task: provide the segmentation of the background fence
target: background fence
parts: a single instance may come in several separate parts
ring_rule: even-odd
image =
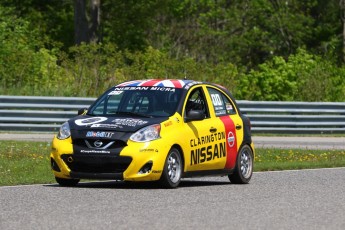
[[[321,133],[329,134],[340,133],[345,134],[345,103],[333,102],[283,102],[261,101],[241,101],[237,101],[242,112],[250,118],[252,126],[253,133],[280,133],[284,134]],[[61,124],[70,118],[77,115],[77,109],[86,108],[97,98],[63,97],[5,96],[0,96],[0,131],[35,131],[56,132],[59,128]]]

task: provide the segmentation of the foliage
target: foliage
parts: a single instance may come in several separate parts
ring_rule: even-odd
[[[46,89],[55,84],[53,81],[58,74],[57,72],[59,68],[56,64],[56,58],[53,53],[55,51],[46,49],[41,41],[41,37],[37,30],[31,30],[27,21],[15,17],[10,14],[11,10],[12,9],[0,8],[0,70],[1,84],[0,88],[3,94],[10,94],[16,92],[20,92],[26,94],[34,94],[37,89],[42,92],[41,88],[43,85]]]
[[[60,48],[62,46],[66,49],[70,46],[74,45],[74,39],[73,35],[74,27],[73,20],[74,14],[72,1],[68,0],[51,0],[47,1],[37,0],[1,0],[0,7],[3,6],[6,11],[10,8],[11,9],[11,14],[28,22],[28,26],[30,30],[34,30],[40,33],[41,39],[49,49],[56,47]]]
[[[127,51],[123,52],[116,47],[110,44],[81,44],[83,45],[71,47],[67,54],[63,53],[60,59],[64,78],[62,82],[56,83],[66,87],[61,88],[63,95],[72,96],[97,96],[110,87],[126,80],[158,78],[172,78],[181,79],[185,78],[203,81],[208,81],[222,84],[226,86],[230,89],[234,87],[235,78],[238,72],[236,66],[226,63],[217,65],[206,63],[199,63],[191,58],[186,58],[179,60],[170,58],[167,54],[153,48],[149,47],[143,51],[131,52]]]
[[[299,49],[296,55],[291,55],[286,62],[283,57],[276,56],[271,60],[264,63],[258,66],[258,70],[252,70],[247,74],[242,76],[239,86],[241,90],[238,94],[239,97],[251,100],[287,101],[332,101],[345,100],[344,92],[345,86],[343,79],[344,68],[339,68],[327,60],[323,59],[319,56],[310,54],[303,49]]]
[[[105,90],[116,83],[124,81],[124,77],[120,70],[123,66],[124,62],[122,53],[117,51],[116,47],[110,44],[105,45],[92,43],[93,44],[82,44],[79,46],[74,46],[69,49],[68,53],[62,53],[60,56],[61,65],[63,68],[64,79],[59,84],[68,86],[61,92],[65,95],[70,96],[98,96]]]
[[[101,26],[100,43],[73,45],[74,26],[73,19],[73,2],[66,0],[41,1],[37,0],[1,0],[0,5],[0,94],[25,95],[89,96],[97,96],[107,88],[124,80],[143,78],[187,78],[221,83],[232,91],[238,99],[261,100],[336,101],[344,101],[345,90],[342,39],[341,11],[338,0],[275,1],[267,0],[236,1],[220,0],[204,0],[200,1],[184,0],[119,0],[115,2],[108,0],[101,0]]]
[[[164,1],[152,0],[117,0],[115,5],[113,0],[103,0],[102,3],[103,27],[103,33],[102,38],[103,42],[114,42],[122,50],[127,49],[133,51],[138,50],[142,50],[149,46],[149,42],[147,38],[151,28],[155,26],[155,12],[160,9],[161,5],[165,5]]]
[[[316,4],[315,0],[310,0],[302,2],[294,1],[274,1],[264,0],[242,1],[212,0],[197,1],[189,0],[180,1],[172,0],[168,0],[168,8],[164,8],[157,17],[160,19],[160,32],[168,35],[164,37],[158,36],[158,40],[152,39],[152,44],[159,49],[168,49],[170,53],[173,57],[179,57],[183,55],[191,56],[197,60],[202,60],[212,62],[231,62],[237,65],[244,65],[247,67],[252,67],[270,58],[274,55],[280,55],[287,57],[292,53],[300,46],[309,41],[312,36],[315,19],[308,14]]]

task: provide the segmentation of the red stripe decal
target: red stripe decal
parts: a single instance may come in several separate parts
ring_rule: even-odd
[[[182,88],[182,87],[181,83],[177,80],[173,80],[171,81],[175,87],[176,88]]]
[[[158,82],[162,81],[160,80],[149,80],[145,82],[140,85],[141,86],[152,86]]]
[[[225,169],[231,169],[235,167],[237,152],[237,140],[235,127],[234,123],[230,117],[231,116],[222,116],[220,118],[223,123],[225,128],[226,142],[226,147],[227,151],[226,160]]]

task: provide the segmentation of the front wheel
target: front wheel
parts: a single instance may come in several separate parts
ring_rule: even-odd
[[[244,145],[240,150],[237,157],[236,164],[234,171],[234,173],[230,175],[229,176],[230,181],[235,184],[248,184],[252,176],[253,170],[253,164],[254,158],[252,149],[247,145]]]
[[[179,150],[175,148],[172,148],[169,152],[165,162],[164,168],[160,180],[162,186],[166,188],[174,188],[178,186],[181,180],[183,164],[182,163],[181,155]]]
[[[56,182],[61,186],[67,187],[71,187],[76,186],[79,182],[81,180],[77,179],[67,179],[56,177],[55,178]]]

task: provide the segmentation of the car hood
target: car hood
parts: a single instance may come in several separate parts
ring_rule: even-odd
[[[73,130],[85,131],[88,130],[101,130],[121,132],[127,132],[132,133],[144,127],[154,124],[158,124],[168,119],[168,117],[150,118],[145,118],[117,116],[108,117],[96,116],[98,117],[93,116],[81,115],[69,120],[70,129]]]

